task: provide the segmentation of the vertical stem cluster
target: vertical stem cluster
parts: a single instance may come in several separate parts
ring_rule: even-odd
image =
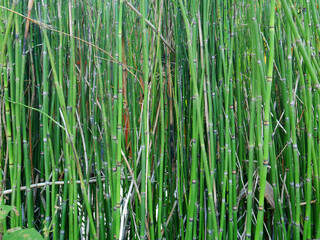
[[[35,228],[46,239],[229,239],[244,238],[311,239],[320,237],[319,138],[319,113],[320,35],[318,5],[319,1],[292,1],[218,0],[138,1],[116,0],[0,1],[0,116],[0,182],[1,206],[8,205],[14,208],[1,223],[0,234],[12,228]]]

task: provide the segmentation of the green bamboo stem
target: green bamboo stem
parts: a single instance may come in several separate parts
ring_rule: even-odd
[[[260,169],[260,183],[259,206],[259,210],[257,220],[257,225],[255,233],[255,238],[260,239],[263,233],[262,231],[264,208],[264,202],[265,188],[266,182],[267,168],[269,164],[269,145],[268,147],[269,142],[270,132],[269,126],[270,116],[270,105],[271,91],[273,75],[274,50],[274,29],[275,23],[274,25],[275,17],[275,1],[271,1],[271,9],[269,31],[269,38],[270,36],[269,45],[270,49],[268,63],[266,91],[264,102],[264,128],[263,157],[263,165]]]

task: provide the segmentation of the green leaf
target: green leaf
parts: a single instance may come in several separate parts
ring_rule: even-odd
[[[0,221],[5,220],[5,219],[8,214],[13,208],[12,206],[6,205],[0,205]]]
[[[13,240],[11,239],[20,240],[43,240],[43,238],[40,233],[35,230],[34,228],[30,229],[21,229],[20,227],[17,227],[15,228],[10,229],[4,234],[3,239],[4,240]]]

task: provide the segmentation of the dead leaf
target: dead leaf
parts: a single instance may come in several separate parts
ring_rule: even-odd
[[[265,197],[270,206],[274,209],[275,209],[275,204],[274,199],[273,188],[271,184],[267,181],[266,182],[265,193]]]

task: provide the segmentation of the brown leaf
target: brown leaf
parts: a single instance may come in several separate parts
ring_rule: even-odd
[[[274,199],[273,188],[271,184],[267,181],[266,180],[265,196],[266,199],[270,206],[274,209],[275,209],[275,204]]]

